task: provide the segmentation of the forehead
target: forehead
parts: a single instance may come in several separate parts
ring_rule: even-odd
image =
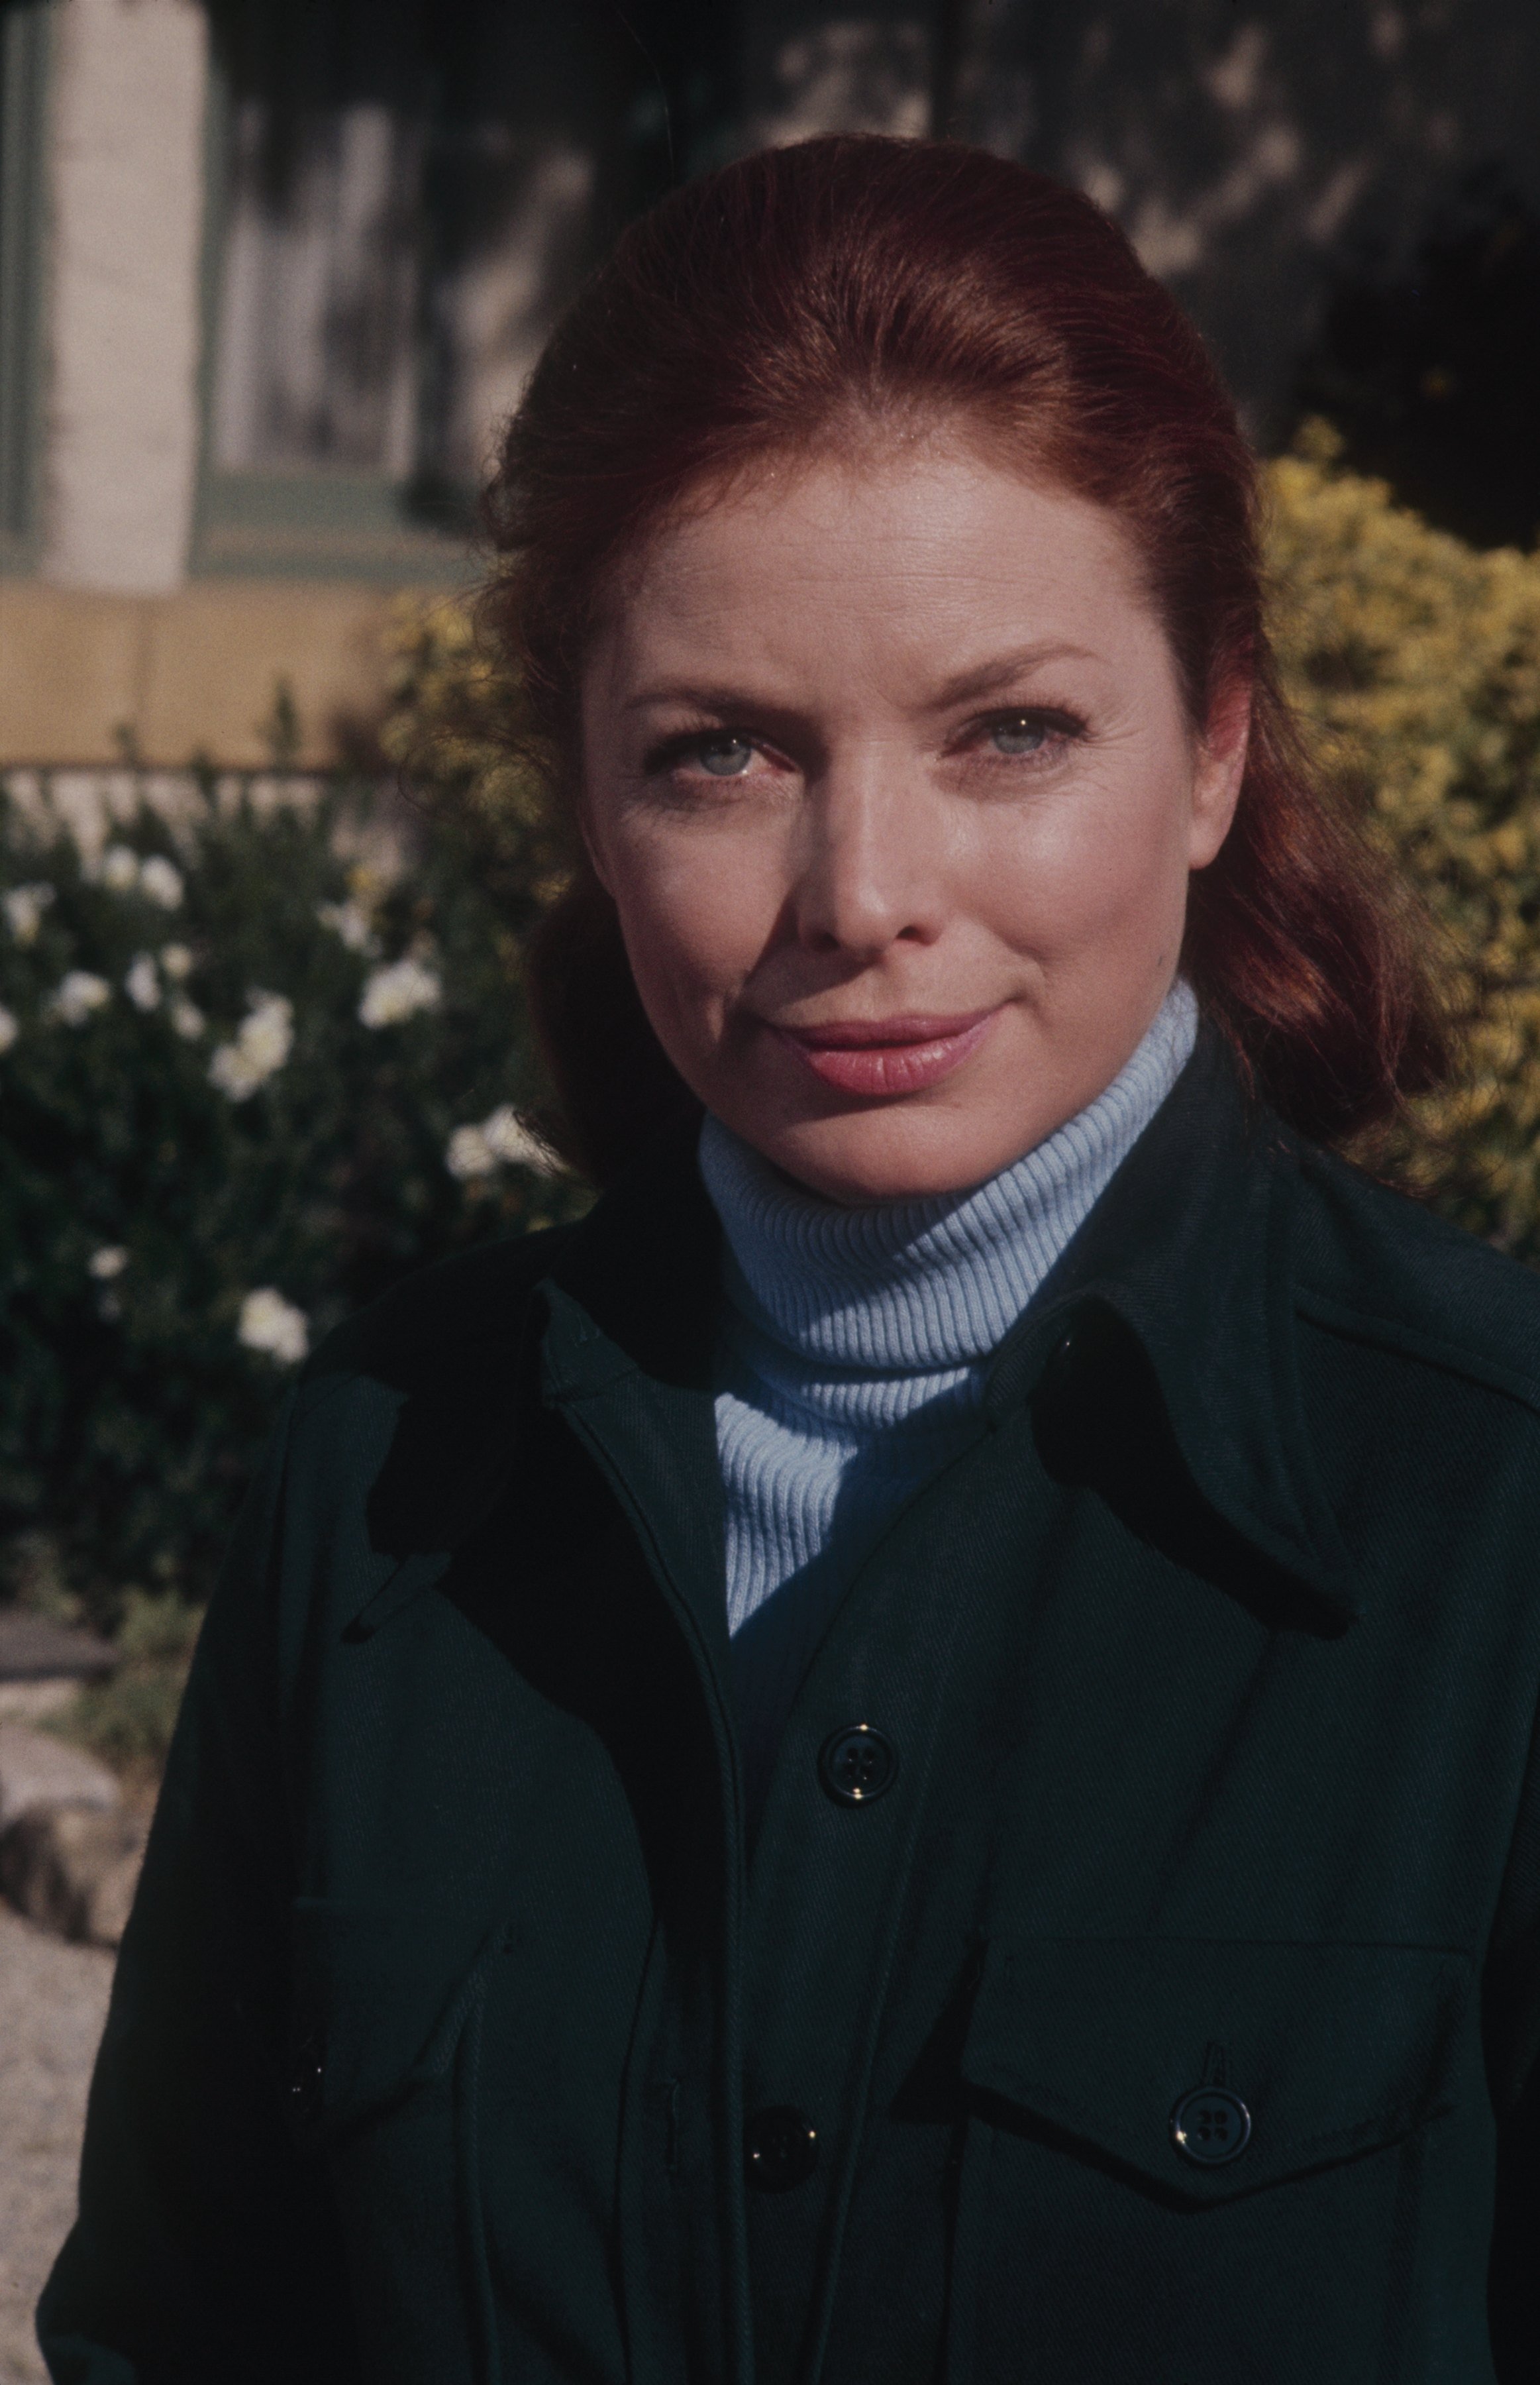
[[[809,457],[771,457],[735,482],[700,489],[612,581],[597,629],[594,656],[626,673],[674,666],[856,668],[886,657],[899,669],[959,664],[981,643],[1053,639],[1115,651],[1160,636],[1129,537],[1114,513],[1061,488],[1032,480],[980,449],[934,437],[876,443]]]

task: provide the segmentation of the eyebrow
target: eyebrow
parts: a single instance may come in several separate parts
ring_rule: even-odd
[[[1066,641],[1048,640],[1030,644],[952,676],[926,703],[927,709],[940,710],[998,692],[1033,669],[1064,660],[1098,660],[1093,651]],[[728,714],[747,708],[764,713],[790,711],[791,707],[752,695],[741,686],[667,681],[633,694],[621,708],[627,714],[671,705],[687,706],[704,713]]]
[[[620,709],[626,714],[667,706],[687,706],[705,713],[728,713],[751,706],[757,709],[763,708],[759,699],[750,696],[744,688],[725,682],[715,685],[677,681],[667,681],[643,690],[627,700]]]
[[[1097,661],[1093,651],[1066,641],[1047,640],[1032,643],[956,675],[945,682],[931,702],[932,708],[942,709],[996,693],[1035,668],[1064,660]]]

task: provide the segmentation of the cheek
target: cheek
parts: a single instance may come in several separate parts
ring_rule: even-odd
[[[777,888],[749,855],[708,836],[652,832],[620,841],[615,852],[612,882],[625,943],[648,1009],[661,1004],[680,1017],[711,1005],[714,997],[728,998],[747,976],[773,929],[779,900]]]
[[[1188,786],[1184,765],[1162,768],[1152,756],[1147,766],[1130,768],[1101,763],[1088,771],[1067,802],[1046,801],[1013,811],[986,811],[975,824],[965,862],[979,914],[991,919],[1007,940],[1064,949],[1090,940],[1146,933],[1161,940],[1186,899]]]

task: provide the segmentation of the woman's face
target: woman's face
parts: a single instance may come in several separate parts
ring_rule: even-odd
[[[952,1192],[977,1184],[1038,1143],[1103,1090],[1138,1044],[1174,978],[1190,870],[1212,860],[1230,824],[1244,756],[1245,702],[1237,696],[1202,743],[1186,722],[1174,661],[1115,518],[1088,501],[1029,482],[964,446],[938,441],[771,470],[659,534],[617,589],[590,652],[582,687],[586,837],[597,873],[615,900],[640,998],[664,1049],[706,1107],[787,1174],[841,1204]]]

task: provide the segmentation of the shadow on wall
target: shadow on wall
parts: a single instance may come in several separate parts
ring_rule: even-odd
[[[853,126],[913,135],[935,127],[1027,160],[1078,184],[1124,223],[1147,264],[1194,309],[1263,446],[1284,444],[1304,415],[1325,414],[1342,431],[1349,463],[1390,481],[1403,500],[1477,545],[1534,543],[1540,506],[1540,174],[1527,120],[1540,84],[1540,14],[1530,0],[1427,0],[1413,10],[1378,0],[1295,0],[1288,7],[1213,0],[1114,0],[1084,12],[1033,9],[1023,0],[942,0],[842,17],[785,0],[750,12],[746,83],[760,106],[744,119],[745,146]]]
[[[210,0],[217,81],[226,95],[224,272],[218,305],[204,563],[222,569],[283,533],[235,516],[241,493],[296,475],[313,509],[317,476],[381,475],[419,525],[462,526],[494,436],[565,295],[626,219],[677,180],[744,149],[837,129],[948,132],[1031,162],[1084,188],[1124,224],[1144,259],[1188,305],[1212,343],[1258,440],[1273,446],[1292,428],[1301,356],[1316,352],[1332,302],[1374,257],[1377,281],[1410,269],[1411,243],[1465,177],[1497,160],[1520,207],[1540,208],[1540,159],[1530,121],[1540,76],[1540,9],[1518,0],[1101,0],[1083,9],[1044,9],[1030,0],[876,0],[850,12],[809,0],[581,0],[564,11],[509,10],[504,0],[449,0],[425,16],[417,0]]]
[[[1378,255],[1385,271],[1406,273],[1417,239],[1465,178],[1496,160],[1525,205],[1540,208],[1540,154],[1534,138],[1534,96],[1540,86],[1540,13],[1530,0],[1104,0],[1083,10],[1038,8],[1025,0],[966,0],[948,107],[948,129],[1063,176],[1118,217],[1150,268],[1169,281],[1211,339],[1255,436],[1271,447],[1291,429],[1300,357],[1313,349],[1346,260]]]
[[[1300,411],[1327,416],[1344,434],[1346,461],[1391,481],[1400,495],[1433,521],[1478,545],[1534,546],[1540,538],[1540,216],[1497,169],[1465,177],[1407,265],[1370,250],[1336,278],[1318,342],[1300,373]]]

